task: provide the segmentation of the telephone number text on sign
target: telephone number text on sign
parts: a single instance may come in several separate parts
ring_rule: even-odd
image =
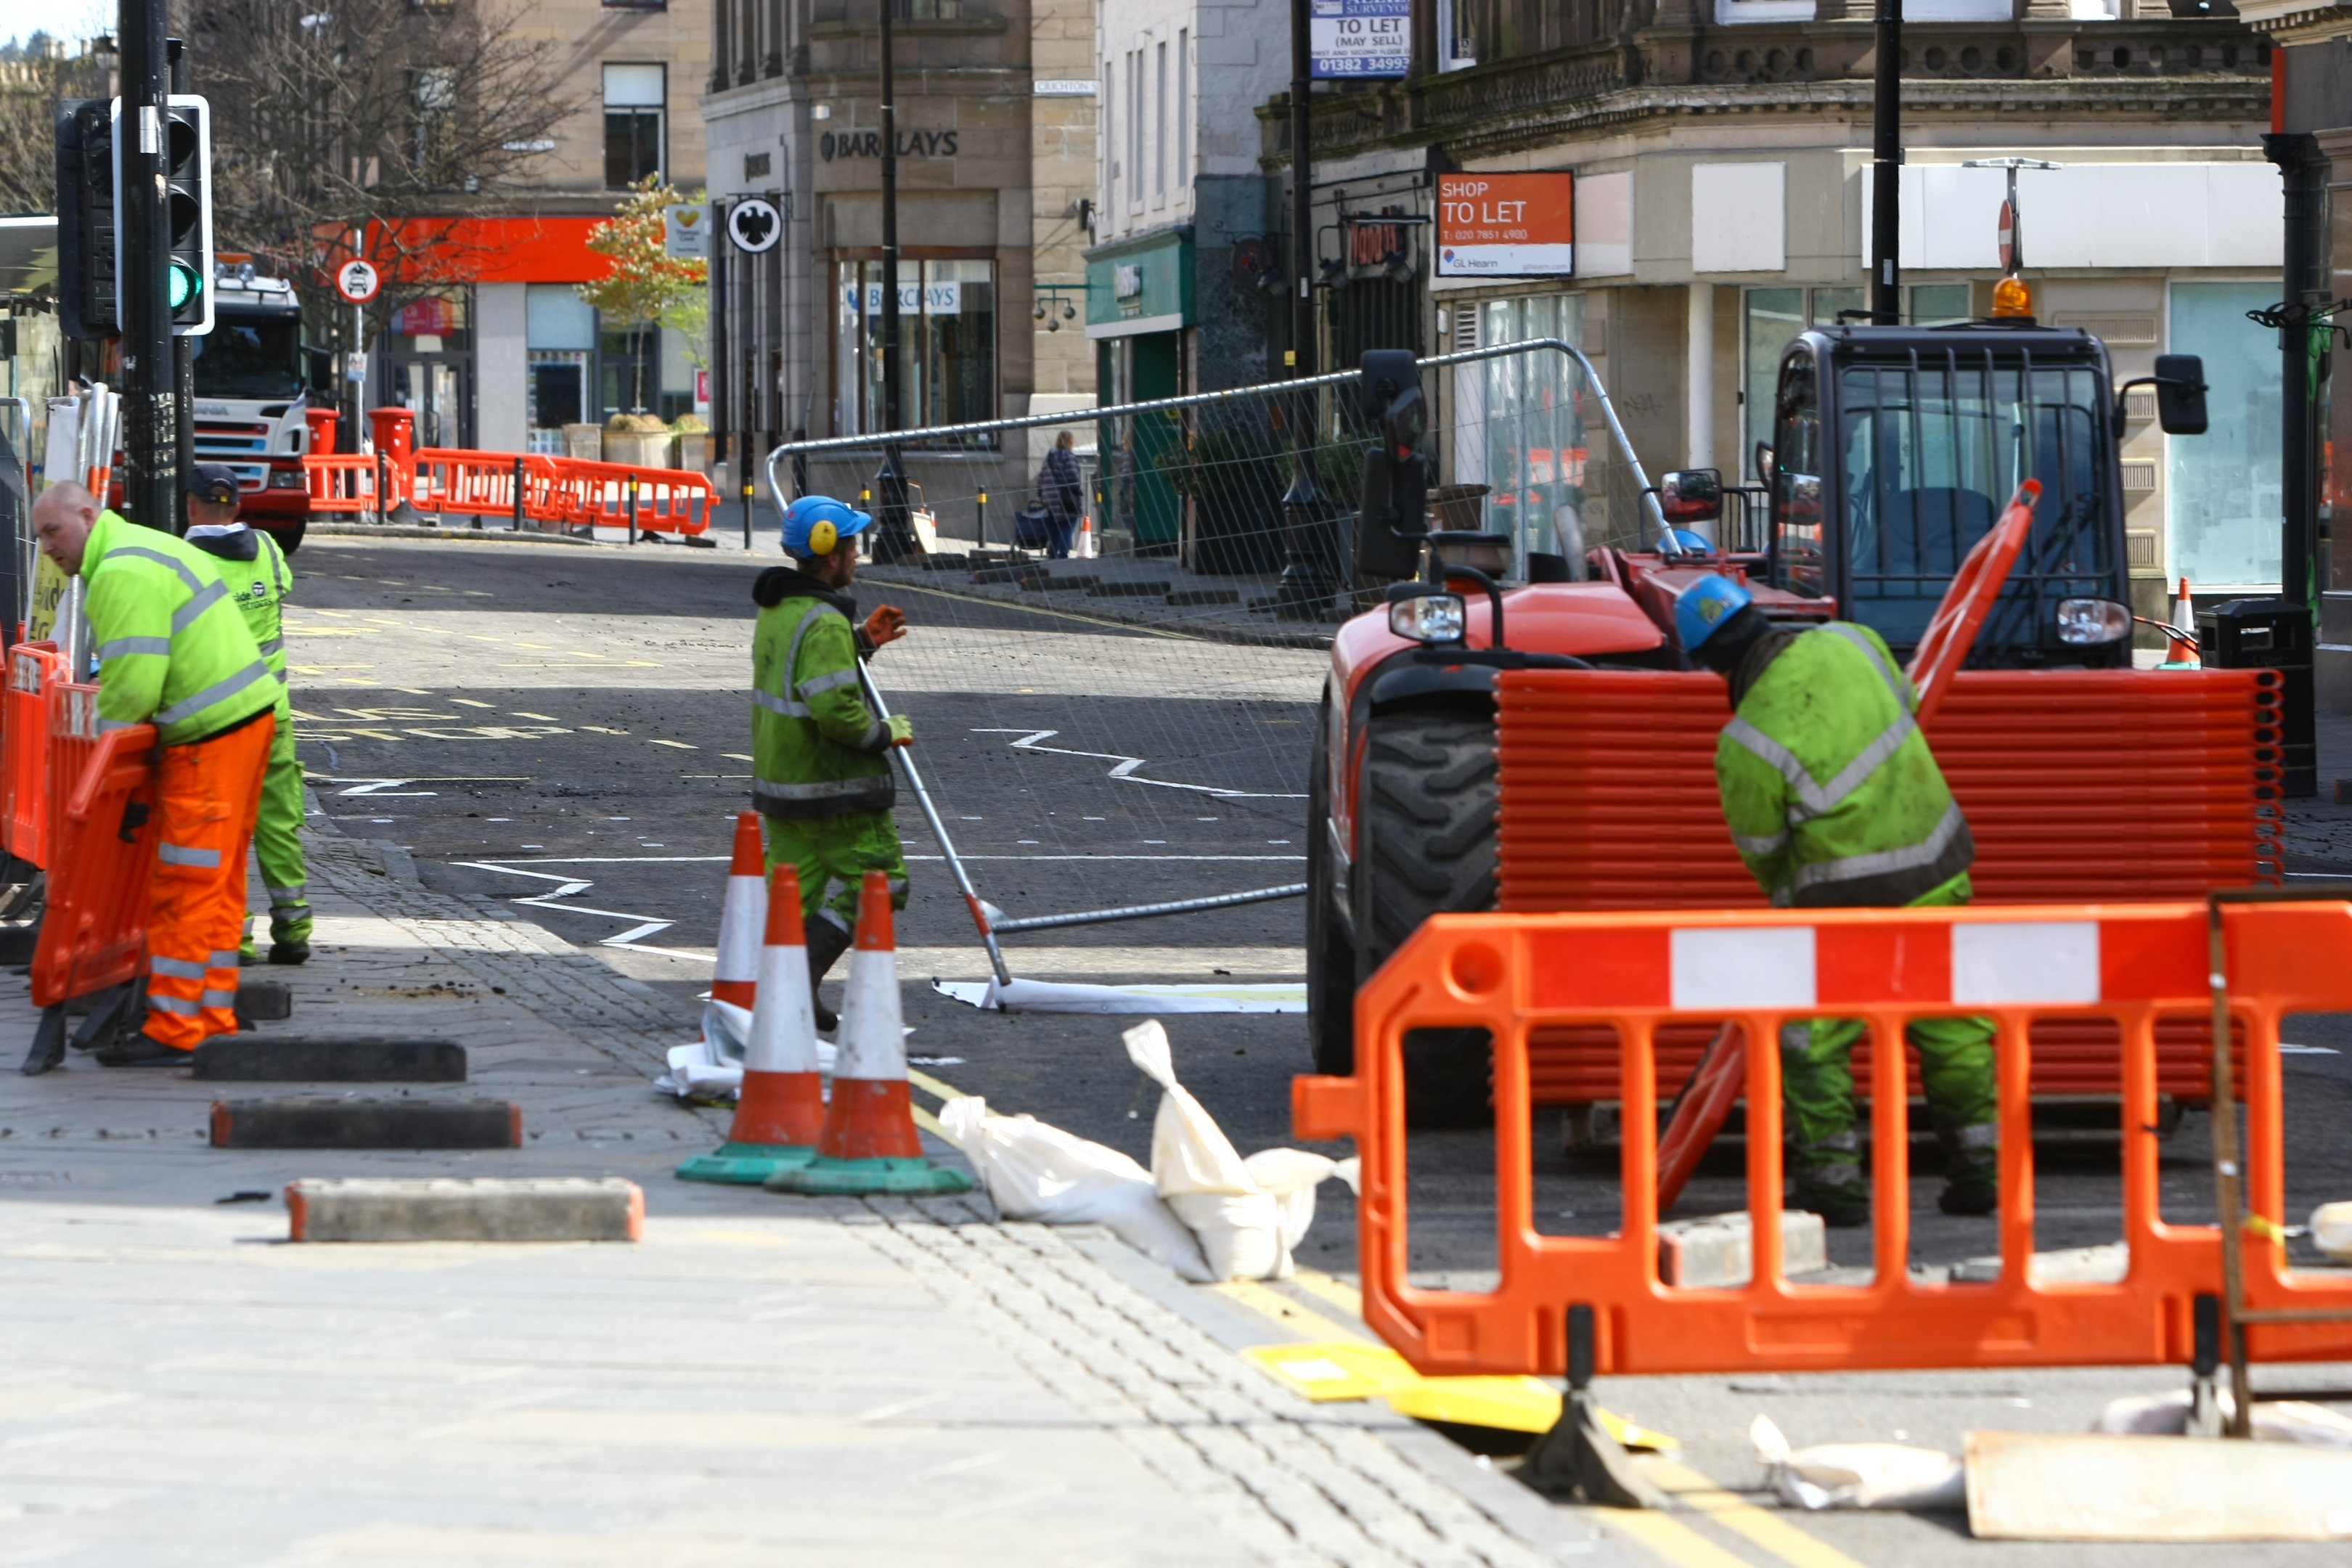
[[[1407,76],[1410,64],[1410,0],[1313,0],[1310,26],[1311,74],[1318,79],[1399,77]]]
[[[1497,277],[1566,276],[1573,271],[1573,200],[1571,174],[1561,172],[1516,174],[1485,174],[1440,176],[1438,210],[1438,275]]]

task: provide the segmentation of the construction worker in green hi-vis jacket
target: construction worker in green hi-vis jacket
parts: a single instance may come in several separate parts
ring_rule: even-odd
[[[770,568],[756,580],[751,592],[760,609],[753,641],[753,805],[765,819],[768,869],[793,863],[803,895],[812,994],[852,941],[864,872],[885,872],[895,910],[907,904],[908,874],[892,809],[896,788],[888,751],[912,740],[912,724],[901,716],[881,721],[864,700],[858,659],[905,633],[904,614],[881,605],[860,624],[849,589],[869,515],[826,497],[803,497],[786,510],[782,545],[793,566]],[[820,1028],[835,1027],[833,1014],[819,1000],[816,1011]]]
[[[1876,632],[1840,621],[1801,631],[1772,626],[1732,578],[1709,574],[1686,589],[1676,605],[1676,632],[1691,658],[1727,679],[1735,715],[1718,738],[1717,769],[1726,819],[1741,858],[1777,907],[1895,907],[1961,904],[1969,899],[1973,838],[1914,716],[1917,696]],[[1798,1206],[1818,1212],[1829,1225],[1857,1226],[1869,1219],[1869,1190],[1863,1174],[1850,1057],[1864,1028],[1858,1019],[1815,1019],[1785,1024],[1780,1045]],[[1942,1211],[1965,1216],[1989,1215],[1998,1205],[1998,1137],[1992,1022],[1981,1016],[1915,1019],[1906,1032],[1919,1058],[1931,1121],[1947,1160]]]

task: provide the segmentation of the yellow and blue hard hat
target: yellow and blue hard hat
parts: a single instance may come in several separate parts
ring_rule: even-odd
[[[1709,574],[1692,583],[1677,598],[1675,610],[1675,626],[1679,640],[1685,650],[1696,650],[1712,637],[1718,629],[1752,603],[1752,596],[1747,588],[1728,577]]]
[[[811,495],[793,501],[783,513],[782,527],[782,546],[786,554],[796,559],[812,559],[831,555],[843,540],[856,537],[871,526],[872,517],[830,497]]]

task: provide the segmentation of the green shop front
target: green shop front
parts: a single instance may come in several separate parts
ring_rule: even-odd
[[[1107,245],[1087,252],[1087,335],[1096,344],[1100,404],[1111,405],[1182,395],[1191,389],[1190,346],[1194,320],[1193,237],[1188,226]],[[1176,414],[1104,421],[1097,437],[1102,459],[1101,524],[1105,530],[1131,533],[1139,552],[1173,554],[1181,547],[1182,509],[1177,480],[1185,426]]]

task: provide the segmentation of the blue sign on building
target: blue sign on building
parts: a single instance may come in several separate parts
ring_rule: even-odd
[[[1406,77],[1410,63],[1410,0],[1312,0],[1310,36],[1313,77],[1319,79]]]

